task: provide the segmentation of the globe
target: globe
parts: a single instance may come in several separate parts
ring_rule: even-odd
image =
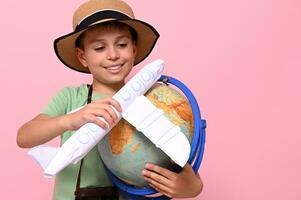
[[[121,119],[117,125],[102,139],[98,146],[99,153],[104,163],[111,172],[116,176],[127,183],[133,185],[133,186],[144,187],[148,185],[141,174],[142,171],[147,163],[150,162],[174,171],[176,166],[166,154],[152,143],[143,133],[138,131],[124,119]],[[181,128],[181,130],[189,140],[190,142],[193,135],[193,115],[189,102],[183,94],[173,87],[162,84],[156,83],[145,95],[156,107],[164,110],[167,118],[173,123]]]

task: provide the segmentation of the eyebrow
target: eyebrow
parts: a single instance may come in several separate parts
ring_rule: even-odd
[[[102,42],[106,40],[103,39],[94,39],[88,43],[92,44],[98,42]],[[125,35],[121,35],[117,37],[116,40],[121,40],[119,39],[126,38],[131,39],[129,36]]]

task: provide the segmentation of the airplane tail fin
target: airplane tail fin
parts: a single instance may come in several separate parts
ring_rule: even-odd
[[[39,146],[32,148],[28,153],[43,169],[44,170],[46,169],[50,162],[54,157],[57,153],[60,148],[58,148],[47,146]]]

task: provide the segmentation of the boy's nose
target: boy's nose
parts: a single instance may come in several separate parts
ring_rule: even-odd
[[[116,49],[112,47],[111,49],[110,47],[107,55],[107,59],[110,60],[114,60],[112,61],[119,59],[119,55],[117,50]]]

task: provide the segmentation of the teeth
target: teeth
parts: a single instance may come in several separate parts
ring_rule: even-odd
[[[112,69],[113,70],[118,69],[122,66],[120,65],[116,65],[118,66],[107,67],[107,69]]]
[[[122,66],[123,65],[114,65],[116,66],[106,67],[106,69],[112,73],[117,73],[121,70]]]
[[[112,70],[117,69],[121,67],[119,64],[118,66],[110,67],[108,68],[110,69],[114,69]]]

